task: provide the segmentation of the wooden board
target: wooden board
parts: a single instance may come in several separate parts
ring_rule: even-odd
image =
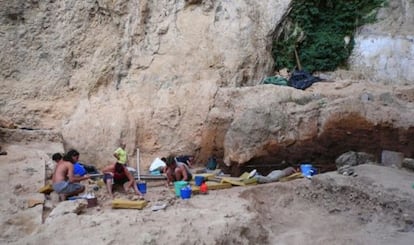
[[[249,174],[250,173],[246,172],[239,177],[225,177],[221,178],[221,182],[224,183],[230,183],[233,185],[242,186],[254,184],[257,184],[257,179],[255,178],[249,178]]]
[[[193,177],[194,180],[196,176],[202,176],[206,179],[215,178],[215,174],[211,173],[201,173],[199,174],[194,174]]]
[[[257,184],[257,179],[255,178],[247,179],[243,179],[231,177],[224,177],[226,178],[222,178],[222,183],[229,183],[233,185],[240,186],[244,186],[248,185]]]
[[[134,175],[134,176],[137,181],[137,179],[144,180],[165,180],[167,179],[165,175],[140,175],[140,177],[139,179],[137,174]]]
[[[114,199],[112,202],[112,208],[117,209],[142,209],[146,206],[148,202],[144,200],[133,201],[121,199]]]
[[[206,181],[207,186],[209,191],[211,190],[215,190],[231,188],[232,186],[232,184],[228,183],[219,183],[210,181]],[[196,194],[200,193],[200,187],[198,186],[191,186],[193,195],[194,194]]]
[[[288,176],[283,177],[278,181],[283,182],[288,181],[296,179],[303,178],[303,176],[301,172],[296,172],[298,173],[294,173]]]
[[[37,191],[40,193],[47,194],[51,194],[49,193],[53,192],[53,188],[51,184],[46,184],[46,185],[42,187]]]

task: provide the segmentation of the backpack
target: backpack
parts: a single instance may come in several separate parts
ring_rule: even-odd
[[[215,170],[217,166],[217,161],[215,157],[210,157],[208,160],[206,168],[209,170]]]
[[[288,85],[295,88],[304,90],[309,87],[314,83],[322,80],[321,78],[313,76],[309,73],[303,70],[295,70],[291,76],[289,80],[289,81]]]

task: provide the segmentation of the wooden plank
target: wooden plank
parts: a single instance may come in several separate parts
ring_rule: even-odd
[[[215,190],[231,188],[232,186],[232,184],[228,183],[220,183],[208,181],[206,181],[207,186],[209,191],[211,190]],[[191,186],[193,195],[194,194],[199,194],[200,192],[200,187],[198,186]]]
[[[151,174],[145,175],[140,175],[140,177],[139,179],[136,173],[134,176],[134,178],[140,180],[138,179],[147,180],[165,180],[167,179],[165,175],[149,175]]]
[[[206,179],[214,178],[215,176],[215,174],[211,173],[203,173],[199,174],[195,174],[193,175],[193,179],[195,179],[195,176],[202,176]]]
[[[231,177],[225,177],[227,178],[222,178],[222,183],[231,183],[233,185],[240,186],[244,186],[253,184],[257,184],[257,179],[255,178],[247,179],[243,179]]]
[[[51,194],[49,193],[53,192],[53,188],[51,184],[46,184],[46,185],[42,187],[37,191],[40,193],[47,194]]]
[[[296,179],[303,178],[303,176],[301,172],[296,172],[298,173],[294,173],[288,176],[283,177],[278,181],[283,182],[288,181]]]
[[[253,184],[257,184],[257,179],[255,178],[249,178],[249,174],[251,173],[245,172],[239,177],[223,177],[221,182],[224,183],[231,183],[232,185],[243,186]]]
[[[249,178],[249,174],[251,173],[245,172],[238,178],[241,180],[248,179]]]
[[[246,179],[242,181],[245,185],[248,185],[257,184],[257,179],[255,178],[249,178],[251,179]]]
[[[119,199],[114,199],[112,202],[112,208],[117,209],[142,209],[146,206],[148,202],[144,200],[133,201],[129,200]]]
[[[166,180],[166,176],[164,175],[152,175],[148,174],[140,175],[140,178],[136,173],[132,173],[135,179],[138,180],[142,179],[145,180]],[[103,177],[103,174],[90,174],[90,177]]]

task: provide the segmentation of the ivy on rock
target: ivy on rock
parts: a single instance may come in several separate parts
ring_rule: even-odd
[[[295,48],[304,70],[311,72],[316,71],[330,71],[334,70],[338,67],[345,66],[354,46],[354,34],[357,28],[365,24],[375,21],[377,10],[385,4],[385,0],[293,0],[290,13],[277,30],[276,38],[273,43],[273,48],[272,52],[275,60],[275,67],[277,70],[285,68],[292,70],[298,65],[295,56]]]

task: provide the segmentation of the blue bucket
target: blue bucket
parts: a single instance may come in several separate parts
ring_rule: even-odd
[[[182,199],[188,199],[190,198],[192,193],[192,189],[188,186],[181,188],[180,193]]]
[[[141,182],[137,183],[138,190],[143,194],[146,194],[147,190],[147,187],[146,182]]]
[[[313,176],[316,172],[316,169],[310,164],[302,164],[300,165],[300,169],[301,171],[303,176],[305,177],[309,177]]]
[[[204,181],[204,176],[195,176],[195,185],[197,186],[201,186],[201,185]]]

